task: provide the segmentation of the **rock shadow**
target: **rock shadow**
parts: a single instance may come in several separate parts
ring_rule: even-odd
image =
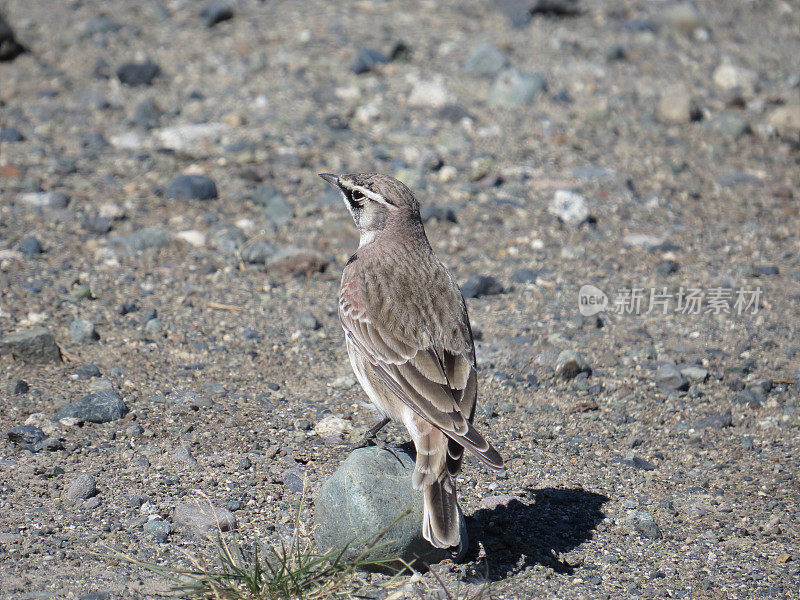
[[[531,491],[533,498],[531,502],[523,502],[516,498],[492,508],[478,510],[466,519],[470,542],[470,547],[467,559],[477,560],[479,541],[485,548],[489,580],[496,581],[507,576],[509,571],[517,571],[536,564],[544,565],[559,573],[571,574],[576,567],[560,559],[559,555],[575,548],[592,537],[595,528],[605,516],[601,509],[609,497],[582,489],[544,488]]]

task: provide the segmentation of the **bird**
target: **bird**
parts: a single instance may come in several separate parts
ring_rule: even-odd
[[[352,369],[366,395],[382,417],[362,440],[364,446],[391,420],[405,426],[417,451],[411,486],[423,491],[422,536],[436,548],[460,547],[460,516],[455,479],[461,468],[465,450],[490,467],[501,469],[504,461],[499,453],[473,425],[477,398],[477,367],[474,343],[466,304],[456,281],[432,249],[425,232],[417,199],[407,185],[382,173],[333,174],[321,172],[320,176],[339,190],[360,234],[359,247],[344,266],[338,305],[339,316]]]

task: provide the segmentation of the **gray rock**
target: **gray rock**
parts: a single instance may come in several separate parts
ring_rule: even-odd
[[[96,216],[94,217],[88,217],[83,220],[82,227],[88,232],[102,235],[108,233],[112,228],[111,219],[107,217]]]
[[[539,271],[531,268],[522,268],[515,270],[512,274],[511,279],[513,282],[521,284],[534,283],[539,275]]]
[[[135,232],[121,241],[133,252],[142,251],[149,248],[160,248],[167,247],[171,241],[171,236],[166,230],[155,227],[144,227]]]
[[[709,374],[707,369],[697,366],[692,365],[680,369],[680,373],[691,383],[689,384],[704,383],[707,379]]]
[[[668,31],[685,35],[690,35],[697,29],[704,26],[704,20],[693,3],[689,1],[685,1],[665,6],[659,12],[659,23],[662,29]]]
[[[768,394],[773,388],[773,383],[772,379],[766,378],[761,378],[748,382],[745,388],[753,390],[764,395]]]
[[[85,500],[97,495],[98,491],[96,485],[96,479],[91,475],[86,473],[82,473],[75,478],[66,490],[63,497],[68,501],[73,503],[81,500]]]
[[[247,242],[247,238],[243,231],[238,227],[234,225],[225,223],[215,225],[211,230],[209,237],[211,245],[224,254],[235,255],[243,245]]]
[[[30,192],[21,194],[19,200],[23,203],[34,208],[46,208],[61,209],[66,208],[69,202],[69,197],[65,194],[61,192],[54,192]]]
[[[46,436],[40,428],[32,425],[21,425],[13,428],[7,431],[7,436],[10,441],[25,449],[35,451],[37,444],[44,440]]]
[[[212,535],[237,528],[237,521],[235,515],[227,509],[213,506],[204,500],[182,502],[175,507],[172,521],[186,530],[190,530],[203,535]]]
[[[762,406],[766,399],[763,393],[757,389],[746,388],[738,393],[733,397],[733,402],[740,404],[743,404],[755,407]]]
[[[14,396],[20,395],[27,394],[30,388],[28,384],[25,380],[19,379],[15,379],[17,380],[12,380],[6,388],[9,395]]]
[[[122,64],[116,72],[117,77],[122,84],[129,86],[147,86],[151,85],[153,81],[161,72],[160,67],[156,64],[150,61],[140,63],[131,62]]]
[[[30,236],[21,241],[17,247],[17,250],[26,256],[31,257],[43,253],[43,249],[40,242],[36,237]]]
[[[661,96],[656,112],[656,116],[661,123],[668,124],[674,124],[687,123],[692,120],[692,102],[690,93],[684,85],[674,85],[664,89]]]
[[[384,64],[389,62],[390,58],[378,50],[362,47],[359,50],[355,61],[351,67],[351,71],[356,74],[361,74],[369,72],[379,65]]]
[[[166,198],[181,200],[208,200],[218,198],[218,193],[215,181],[205,176],[197,175],[180,175],[171,180],[166,187],[164,194]]]
[[[516,107],[532,103],[538,95],[544,93],[547,89],[546,80],[538,73],[525,73],[513,68],[501,72],[495,80],[490,90],[488,100],[491,104],[510,107]]]
[[[644,511],[630,511],[625,518],[625,525],[631,530],[649,539],[658,539],[661,535],[660,531],[651,513]]]
[[[733,171],[721,174],[717,179],[718,184],[724,187],[733,187],[741,185],[756,185],[762,183],[762,179],[752,174],[740,171]]]
[[[286,225],[295,215],[293,207],[288,203],[283,195],[277,192],[268,194],[266,189],[262,189],[266,186],[261,186],[257,190],[258,203],[264,206],[264,215],[266,219],[278,226]],[[274,189],[271,185],[266,187]],[[262,191],[258,194],[259,190]]]
[[[312,312],[308,310],[303,310],[297,317],[296,321],[299,326],[304,329],[315,330],[319,329],[322,326]]]
[[[156,317],[148,320],[144,325],[144,329],[145,333],[152,335],[160,334],[163,328],[160,319]]]
[[[48,436],[36,445],[36,449],[43,449],[50,452],[55,451],[62,450],[64,447],[63,443],[57,438],[52,436]]]
[[[106,138],[100,132],[93,132],[84,136],[81,141],[81,146],[87,149],[97,151],[107,148],[110,144]]]
[[[502,286],[494,277],[486,275],[471,275],[461,287],[462,295],[466,298],[477,298],[482,296],[495,295],[500,294],[504,291]]]
[[[374,447],[356,449],[322,486],[315,501],[315,539],[321,550],[341,549],[349,544],[343,558],[352,559],[365,550],[365,545],[370,543],[406,511],[412,511],[392,526],[378,544],[368,553],[371,558],[400,558],[412,562],[418,557],[431,565],[451,555],[445,550],[433,548],[422,536],[423,496],[421,491],[413,489],[411,483],[414,462],[411,456],[400,450],[390,451]],[[467,547],[466,529],[462,518],[462,549]]]
[[[13,127],[8,127],[6,128],[0,128],[0,142],[12,142],[10,143],[20,142],[25,140],[25,138],[21,132],[17,129]]]
[[[232,19],[234,16],[234,10],[228,3],[221,1],[214,0],[203,7],[200,12],[200,17],[208,28],[212,27],[221,22]]]
[[[659,263],[656,268],[657,273],[662,276],[667,276],[676,272],[680,270],[680,264],[673,260],[668,259]]]
[[[660,365],[655,376],[655,381],[658,387],[665,391],[687,390],[690,384],[673,363],[665,363]]]
[[[589,210],[585,200],[580,194],[567,190],[556,190],[548,208],[548,212],[556,216],[563,222],[571,226],[577,226],[584,222],[589,216]]]
[[[243,262],[253,264],[265,264],[268,258],[275,253],[275,248],[265,241],[255,239],[257,240],[250,240],[241,247],[240,255]]]
[[[213,401],[204,395],[192,390],[177,390],[168,396],[168,404],[172,406],[179,407],[188,408],[192,410],[196,410],[202,408],[209,408],[213,406]]]
[[[126,404],[115,390],[103,390],[88,395],[67,406],[56,413],[56,419],[73,418],[83,421],[97,423],[104,423],[120,419],[130,412]]]
[[[704,123],[704,126],[711,131],[719,135],[731,138],[738,138],[752,131],[747,120],[739,113],[731,111],[724,111]]]
[[[114,21],[106,15],[101,14],[89,20],[84,31],[84,36],[91,37],[97,34],[113,33],[119,31],[122,27],[120,24]]]
[[[732,414],[730,408],[726,412],[708,416],[697,419],[693,424],[692,427],[697,430],[706,428],[717,429],[721,429],[732,426]]]
[[[135,109],[133,114],[130,119],[132,124],[143,129],[152,129],[158,127],[163,113],[153,98],[147,98],[138,104]]]
[[[505,54],[499,49],[487,41],[478,45],[470,54],[464,64],[464,70],[471,75],[481,77],[494,77],[508,66],[508,60]]]
[[[197,465],[197,461],[192,455],[189,448],[186,445],[182,445],[177,448],[173,454],[173,459],[177,461],[193,467]]]
[[[578,374],[583,373],[591,374],[591,367],[584,357],[579,353],[570,349],[561,351],[556,359],[555,374],[556,378],[567,380],[574,379]]]
[[[171,525],[168,521],[164,521],[159,519],[153,519],[144,524],[143,531],[147,534],[157,538],[166,537],[171,531]]]
[[[0,348],[5,352],[9,352],[16,359],[24,362],[35,363],[60,362],[61,358],[60,350],[51,331],[43,327],[39,327],[5,335],[0,341]]]
[[[70,334],[74,343],[82,343],[99,340],[100,336],[96,331],[94,325],[91,321],[80,319],[76,319],[71,322],[70,327]]]

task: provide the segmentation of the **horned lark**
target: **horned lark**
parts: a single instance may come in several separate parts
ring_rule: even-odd
[[[477,395],[477,379],[474,344],[465,302],[453,277],[435,255],[427,239],[419,213],[419,203],[404,184],[389,176],[372,173],[319,176],[338,187],[360,233],[360,245],[344,268],[339,300],[339,314],[352,367],[367,396],[384,418],[369,431],[372,436],[390,420],[404,424],[415,444],[417,455],[411,484],[424,492],[423,536],[435,547],[446,548],[460,545],[459,514],[454,478],[460,470],[464,449],[491,467],[502,468],[502,457],[473,426]]]

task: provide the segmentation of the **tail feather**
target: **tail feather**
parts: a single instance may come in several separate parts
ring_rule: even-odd
[[[424,488],[424,506],[422,531],[423,537],[436,547],[441,548],[448,548],[460,545],[460,534],[459,511],[454,483],[448,472],[444,471],[437,480]]]

